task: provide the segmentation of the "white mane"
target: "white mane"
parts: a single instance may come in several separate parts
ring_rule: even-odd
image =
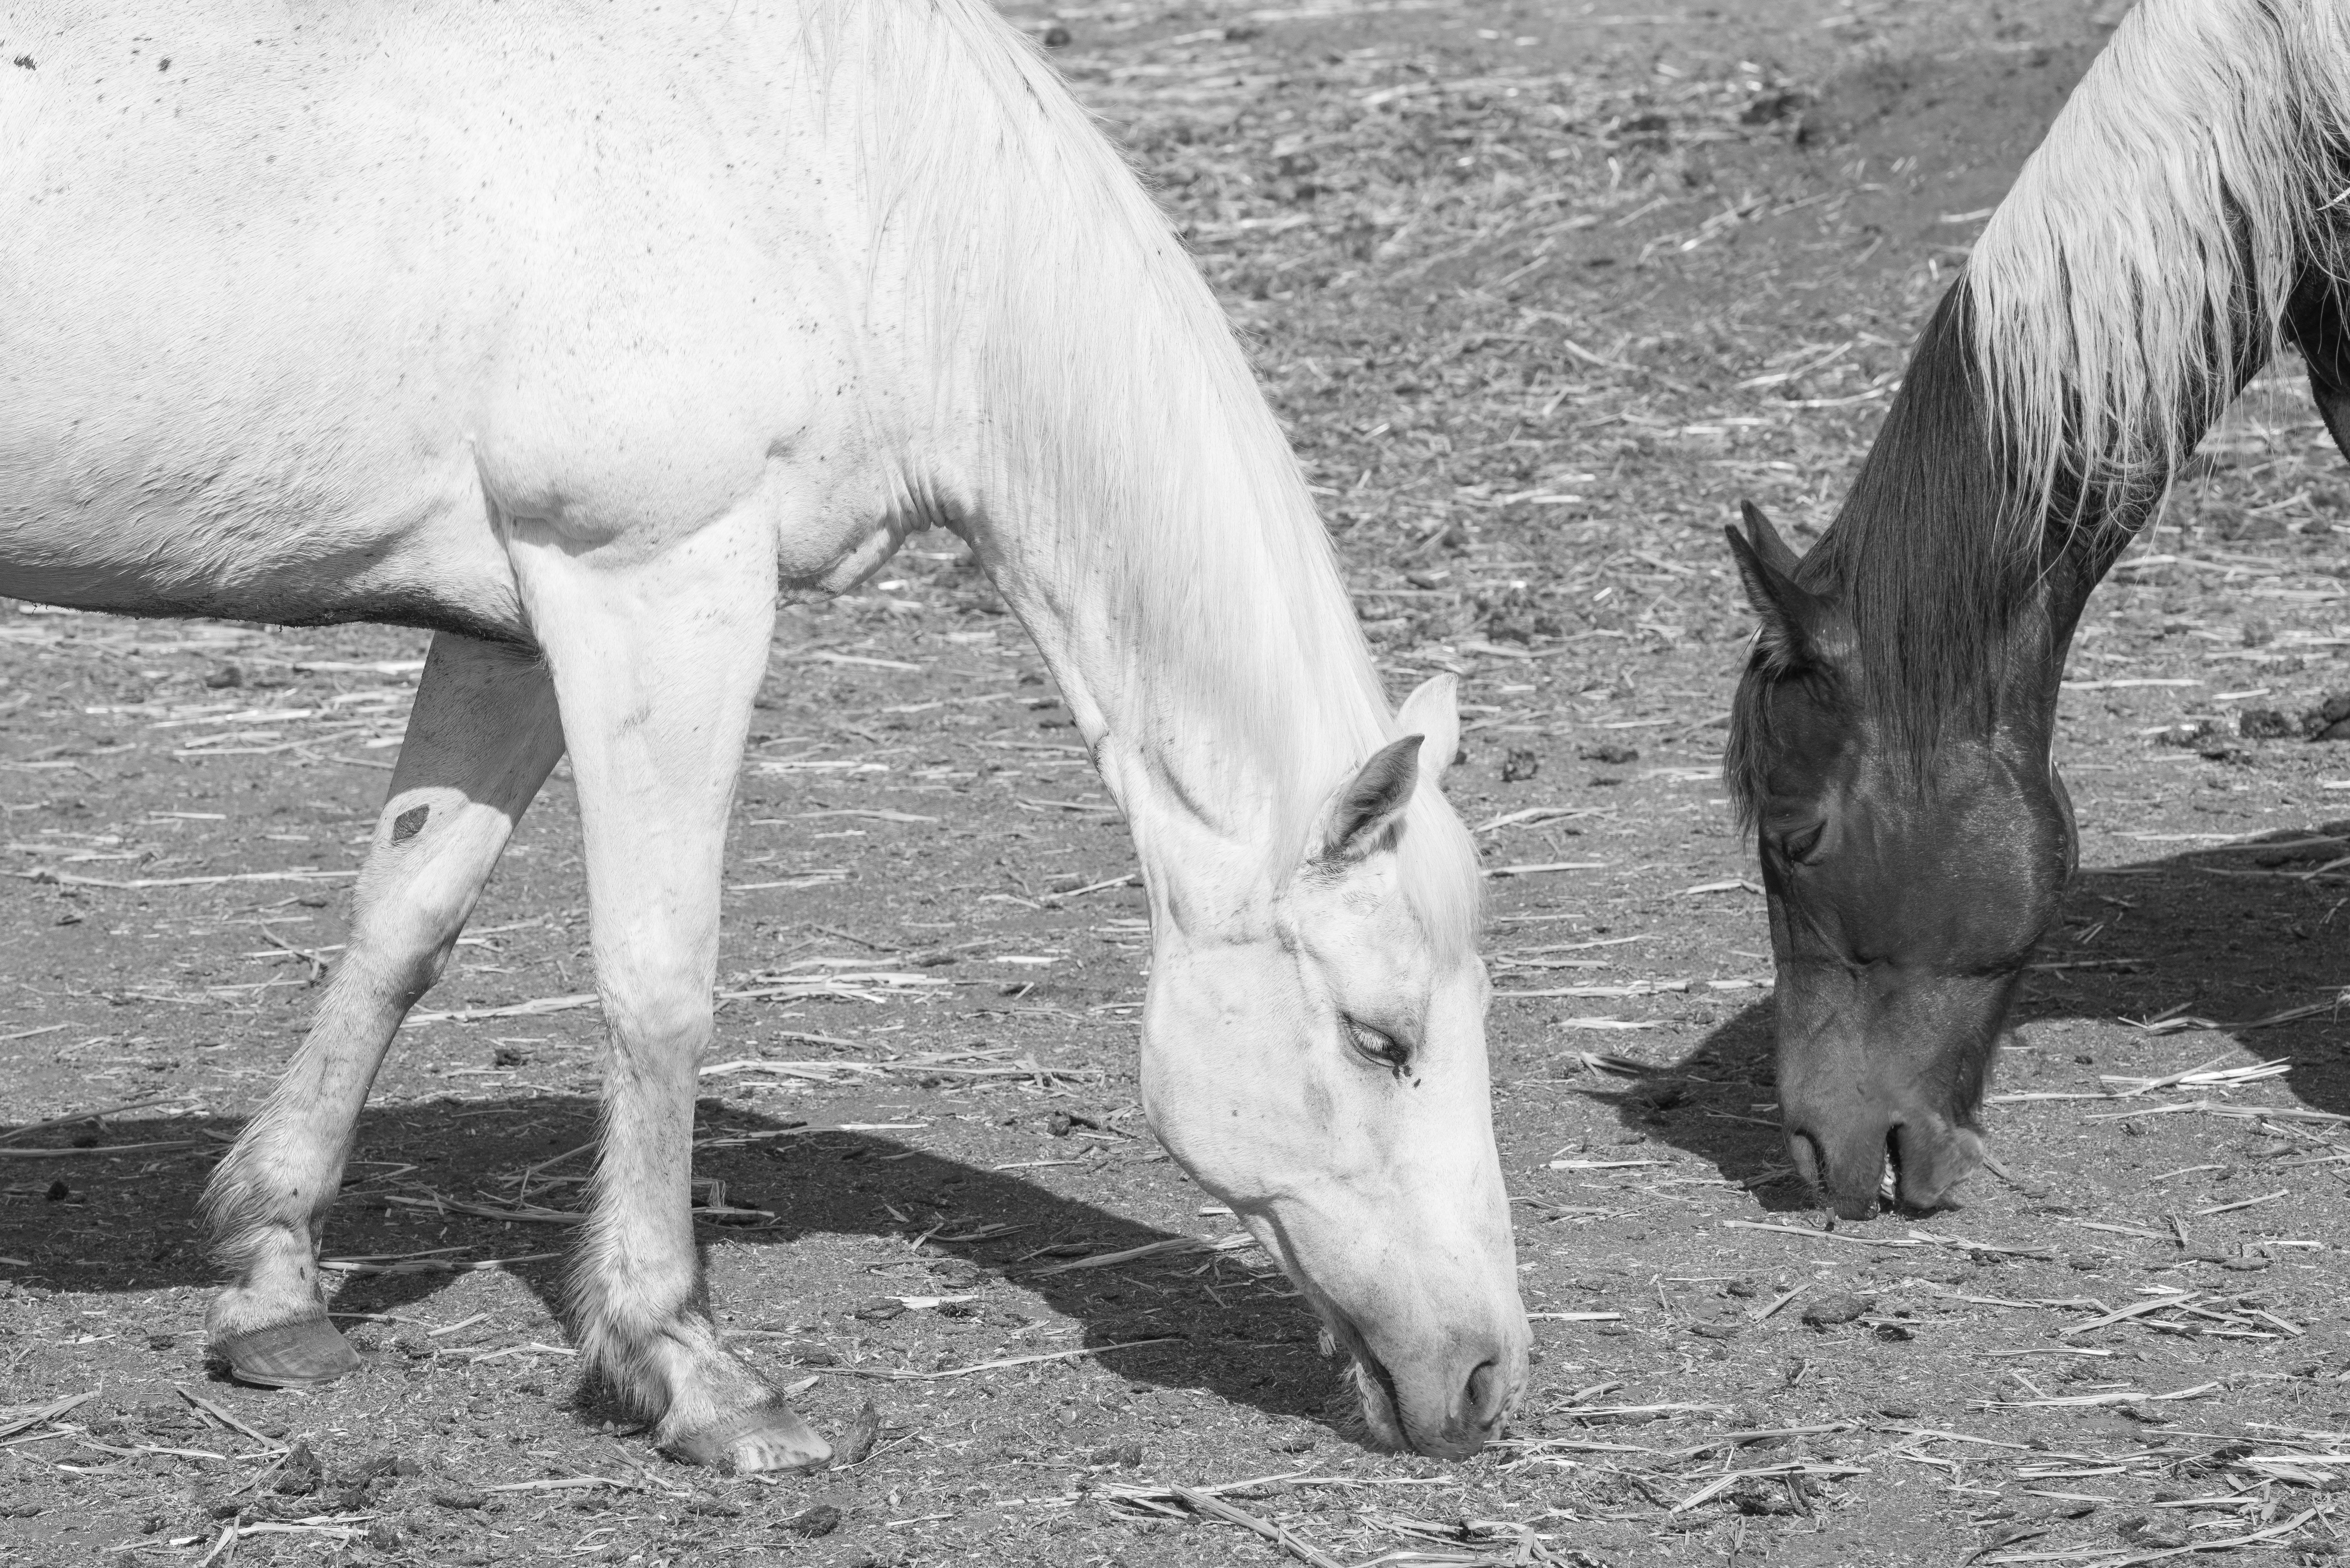
[[[2330,206],[2343,199],[2345,116],[2350,116],[2350,5],[2341,0],[2141,0],[2093,65],[1984,231],[1967,265],[1975,349],[1995,439],[2014,488],[2009,526],[2030,527],[2054,504],[2122,524],[2159,494],[2196,439],[2233,397],[2241,378],[2273,351],[2280,318]]]

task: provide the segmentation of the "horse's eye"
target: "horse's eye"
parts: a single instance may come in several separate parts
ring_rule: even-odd
[[[1411,1047],[1381,1030],[1349,1018],[1345,1021],[1350,1045],[1368,1062],[1400,1075],[1410,1063]]]
[[[1781,841],[1782,852],[1789,860],[1803,862],[1818,846],[1824,835],[1825,822],[1820,822],[1784,836]]]

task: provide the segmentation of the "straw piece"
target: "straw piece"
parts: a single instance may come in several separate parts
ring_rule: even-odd
[[[38,1426],[56,1421],[96,1396],[94,1390],[39,1404],[0,1408],[0,1439]]]
[[[229,874],[162,878],[104,879],[42,868],[12,872],[5,875],[39,883],[99,887],[114,889],[141,889],[263,882],[305,882],[357,877],[357,870],[315,870]]]
[[[1315,1568],[1346,1568],[1338,1560],[1301,1541],[1283,1528],[1209,1494],[1183,1485],[1170,1484],[1168,1490],[1195,1512],[1244,1528],[1274,1543],[1280,1551]]]
[[[191,1097],[186,1094],[146,1096],[88,1111],[74,1112],[27,1124],[0,1134],[0,1144],[9,1143],[33,1133],[55,1127],[98,1121],[132,1110],[183,1102]],[[21,1035],[0,1036],[1,1040],[25,1037]]]
[[[0,1159],[36,1160],[111,1155],[136,1151],[184,1148],[196,1147],[200,1140],[183,1139],[81,1147],[0,1147]]]
[[[876,1369],[843,1366],[819,1369],[820,1375],[858,1376],[886,1380],[941,1380],[1025,1365],[1105,1355],[1122,1350],[1177,1342],[1181,1336],[1169,1335],[1110,1345],[1080,1347],[1069,1350],[996,1359],[959,1367],[930,1372]]]
[[[2107,1313],[2100,1316],[2061,1331],[2061,1337],[2070,1337],[2152,1313],[2184,1304],[2200,1299],[2191,1293],[2176,1295],[2165,1295],[2137,1303]]]
[[[1211,1241],[1188,1237],[1169,1238],[1127,1249],[1053,1263],[1030,1272],[1032,1279],[1107,1266],[1159,1256],[1205,1251],[1220,1253],[1245,1250],[1258,1244],[1254,1236],[1243,1232]]]
[[[266,1446],[272,1452],[284,1453],[291,1451],[287,1445],[268,1437],[213,1402],[176,1384],[174,1389],[195,1408],[223,1424]]]

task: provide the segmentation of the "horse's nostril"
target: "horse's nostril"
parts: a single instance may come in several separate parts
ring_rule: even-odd
[[[1496,1413],[1503,1392],[1497,1361],[1489,1357],[1472,1369],[1466,1381],[1462,1408],[1463,1415],[1472,1423],[1481,1426],[1488,1424]]]
[[[1825,1185],[1827,1173],[1827,1163],[1819,1141],[1808,1130],[1792,1129],[1786,1137],[1790,1158],[1798,1175],[1806,1185],[1815,1189]]]

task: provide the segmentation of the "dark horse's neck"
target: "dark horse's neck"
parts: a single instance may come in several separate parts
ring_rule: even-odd
[[[1918,343],[1896,400],[1835,524],[1803,564],[1798,581],[1840,597],[1848,609],[1866,691],[1858,695],[1892,740],[1922,760],[1946,737],[2019,731],[2043,747],[2051,734],[2064,659],[2087,599],[2159,502],[2160,486],[2119,491],[2060,474],[2054,493],[2017,517],[2013,476],[2002,471],[2002,441],[1989,426],[1965,279],[1947,292]],[[2350,302],[2328,268],[2313,266],[2289,299],[2282,336],[2303,353],[2315,400],[2338,446],[2350,455]],[[2230,397],[2267,361],[2262,333],[2241,333],[2238,341],[2260,344],[2223,371]],[[2204,431],[2180,430],[2175,451],[2190,452]]]
[[[2130,535],[2078,507],[2029,529],[2014,527],[1996,443],[1990,438],[1964,280],[1945,294],[1912,356],[1900,390],[1833,525],[1804,562],[1798,581],[1841,600],[1849,615],[1863,691],[1856,694],[1890,742],[1923,763],[1948,737],[1982,735],[2020,722],[2045,743],[2064,654],[2085,602]]]

